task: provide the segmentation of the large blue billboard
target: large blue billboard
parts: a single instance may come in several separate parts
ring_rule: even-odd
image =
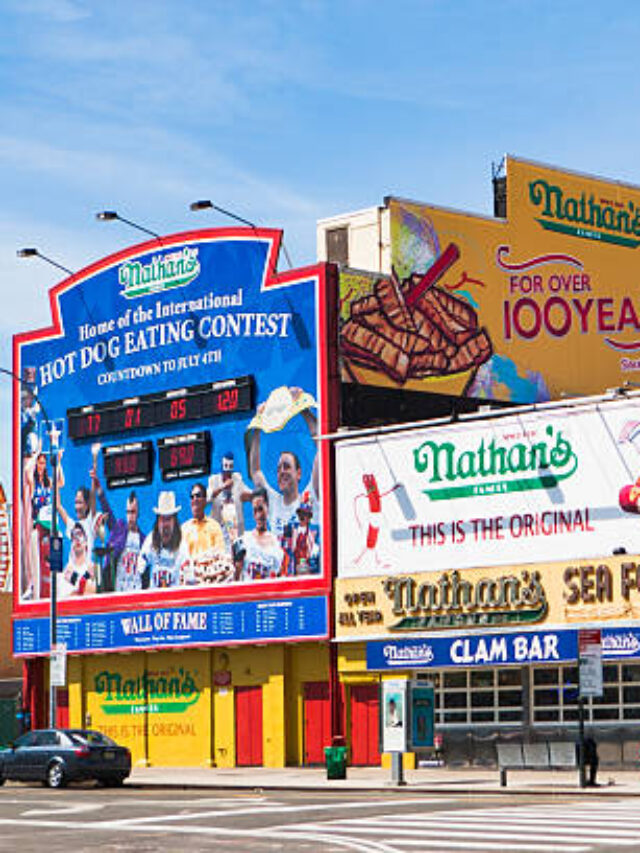
[[[158,238],[110,257],[67,279],[51,291],[52,327],[14,338],[14,371],[23,381],[16,384],[14,414],[15,490],[17,513],[15,599],[16,616],[33,616],[45,611],[51,585],[49,543],[54,520],[64,542],[63,569],[56,581],[63,612],[133,609],[159,604],[276,597],[328,592],[327,544],[322,495],[329,476],[328,457],[315,438],[333,428],[330,380],[334,352],[328,324],[335,285],[325,265],[280,274],[276,268],[281,233],[267,230],[227,229],[191,232]],[[54,502],[53,463],[57,452],[57,494]]]

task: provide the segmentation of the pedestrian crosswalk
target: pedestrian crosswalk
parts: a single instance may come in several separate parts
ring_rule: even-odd
[[[510,853],[583,853],[627,848],[640,850],[640,806],[637,802],[590,799],[580,804],[573,799],[561,804],[539,805],[523,805],[486,808],[469,807],[432,811],[392,812],[365,817],[344,818],[326,821],[313,821],[278,827],[282,831],[303,836],[310,834],[324,837],[327,850],[349,847],[354,850],[387,853],[398,851],[458,851],[504,851]]]

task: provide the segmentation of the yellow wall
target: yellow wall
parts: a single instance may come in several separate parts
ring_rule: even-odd
[[[211,766],[211,691],[209,675],[210,651],[191,650],[186,652],[163,651],[147,655],[147,672],[151,680],[155,677],[178,680],[188,689],[179,696],[185,702],[177,702],[173,711],[171,705],[150,697],[148,719],[148,759],[151,766]]]
[[[234,767],[236,762],[235,729],[235,687],[260,686],[262,690],[263,720],[263,765],[270,768],[304,763],[304,727],[303,684],[312,681],[327,681],[329,677],[329,651],[325,644],[310,643],[291,646],[282,644],[189,650],[70,656],[68,662],[69,720],[71,726],[91,726],[104,732],[131,750],[134,765]]]
[[[131,750],[133,764],[147,763],[145,716],[143,710],[144,702],[134,695],[133,686],[138,683],[145,670],[145,654],[137,654],[88,656],[82,659],[84,692],[84,724],[103,732]],[[129,698],[121,700],[117,699],[117,685],[119,681],[120,690],[125,692]],[[76,718],[77,709],[69,712]],[[125,706],[129,709],[127,713],[121,713]]]

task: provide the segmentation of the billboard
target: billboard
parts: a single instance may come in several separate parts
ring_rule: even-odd
[[[526,410],[518,414],[367,435],[336,443],[338,543],[338,575],[342,578],[443,571],[450,568],[493,567],[517,562],[524,564],[603,557],[617,553],[640,554],[640,520],[638,516],[640,461],[640,398],[631,396],[627,399]]]
[[[533,403],[568,396],[599,393],[640,377],[640,302],[637,295],[640,234],[640,189],[507,157],[506,164],[507,220],[488,218],[397,199],[388,200],[391,249],[391,274],[375,275],[346,270],[341,272],[341,345],[343,381],[517,403]]]
[[[328,327],[334,283],[324,265],[279,274],[275,267],[282,233],[270,230],[210,229],[160,237],[107,258],[70,277],[51,291],[52,327],[14,337],[14,373],[23,379],[14,392],[15,505],[17,509],[15,603],[17,616],[37,617],[46,613],[50,589],[49,541],[54,519],[54,478],[57,482],[55,525],[64,538],[64,561],[56,586],[63,613],[141,610],[174,604],[187,609],[178,621],[199,636],[200,620],[213,619],[210,643],[218,640],[218,621],[226,617],[215,610],[189,618],[188,608],[205,602],[279,598],[328,592],[329,584],[324,494],[330,473],[324,449],[317,450],[316,435],[333,427],[330,382],[332,352]],[[87,648],[86,636],[75,645]]]
[[[484,636],[498,630],[521,631],[583,625],[637,624],[640,617],[640,562],[639,558],[620,555],[587,560],[577,560],[529,565],[518,564],[482,569],[457,569],[407,574],[391,574],[366,578],[340,578],[336,580],[335,631],[337,638],[343,641],[465,632]]]

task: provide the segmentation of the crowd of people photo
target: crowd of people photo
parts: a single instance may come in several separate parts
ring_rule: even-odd
[[[64,454],[59,452],[55,485],[49,455],[43,452],[31,398],[23,399],[23,424],[26,412],[32,419],[31,429],[23,434],[22,532],[23,540],[23,574],[21,594],[24,601],[47,598],[50,593],[49,542],[53,518],[53,491],[56,487],[57,529],[65,538],[65,563],[56,588],[60,598],[105,593],[135,593],[147,590],[250,582],[314,574],[320,571],[319,515],[317,453],[308,484],[301,489],[302,467],[297,454],[286,449],[278,455],[274,484],[270,485],[262,466],[261,429],[248,428],[245,439],[248,486],[237,467],[234,452],[226,451],[219,460],[219,469],[205,481],[182,480],[183,488],[160,489],[143,519],[142,507],[149,505],[149,494],[130,489],[106,490],[99,475],[99,446],[91,446],[91,464],[87,464],[86,483],[75,490],[72,512],[65,491]],[[312,437],[315,433],[315,415],[308,409],[302,413]]]

